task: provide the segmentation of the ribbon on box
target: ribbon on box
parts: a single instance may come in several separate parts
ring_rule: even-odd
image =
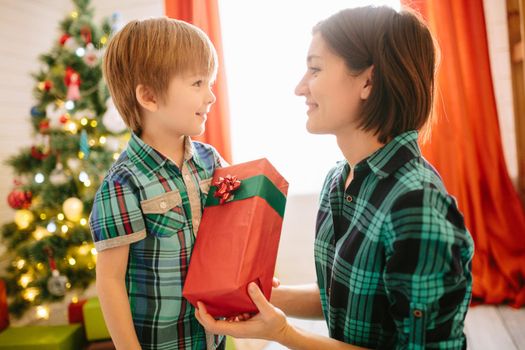
[[[263,199],[282,217],[284,216],[286,198],[280,190],[264,175],[259,175],[248,178],[242,180],[242,186],[240,186],[240,182],[235,176],[231,176],[228,180],[220,180],[224,178],[219,178],[213,185],[210,190],[206,203],[206,207],[224,204],[226,201],[229,202],[241,200],[257,196]],[[220,191],[224,188],[228,189],[232,188],[231,192],[226,192],[228,190]],[[223,193],[229,193],[223,201]],[[239,182],[238,186],[234,185],[235,181]],[[236,191],[235,196],[230,193]]]
[[[236,191],[240,187],[241,183],[237,178],[237,176],[233,176],[228,174],[224,177],[219,177],[217,181],[213,184],[217,189],[214,194],[214,198],[219,198],[219,204],[223,204],[231,198],[232,200],[232,192]]]

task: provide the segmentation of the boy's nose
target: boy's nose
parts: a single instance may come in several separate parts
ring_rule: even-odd
[[[209,97],[208,102],[208,104],[212,104],[216,102],[216,97],[212,90],[210,89]]]

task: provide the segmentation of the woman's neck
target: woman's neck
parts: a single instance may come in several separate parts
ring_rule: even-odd
[[[372,154],[385,145],[378,141],[376,136],[373,135],[373,133],[360,130],[350,130],[352,131],[342,132],[336,135],[337,143],[345,158],[353,170],[355,165]]]

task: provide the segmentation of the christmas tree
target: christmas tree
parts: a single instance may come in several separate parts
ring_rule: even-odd
[[[115,15],[112,21],[106,18],[100,26],[93,24],[93,13],[88,0],[73,0],[75,9],[60,23],[60,31],[55,44],[49,52],[38,57],[42,64],[40,71],[33,75],[36,81],[34,92],[36,103],[30,110],[32,124],[34,128],[33,146],[22,150],[7,161],[14,170],[14,187],[7,199],[10,206],[15,209],[14,222],[3,225],[1,231],[2,242],[13,257],[12,263],[1,274],[7,285],[11,314],[20,316],[31,307],[41,317],[46,317],[46,303],[61,300],[68,290],[85,289],[95,278],[96,251],[93,245],[87,222],[95,193],[105,173],[119,154],[126,141],[125,126],[112,104],[102,78],[101,59],[103,49],[112,31],[118,30]]]

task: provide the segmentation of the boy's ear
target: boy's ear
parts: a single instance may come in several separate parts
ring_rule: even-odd
[[[154,112],[158,110],[158,102],[157,98],[151,89],[146,86],[142,84],[138,84],[136,88],[136,98],[141,107],[151,112]]]
[[[361,74],[363,74],[364,82],[361,92],[361,98],[362,100],[366,100],[369,96],[371,92],[372,88],[372,84],[373,72],[374,66],[370,66]]]

